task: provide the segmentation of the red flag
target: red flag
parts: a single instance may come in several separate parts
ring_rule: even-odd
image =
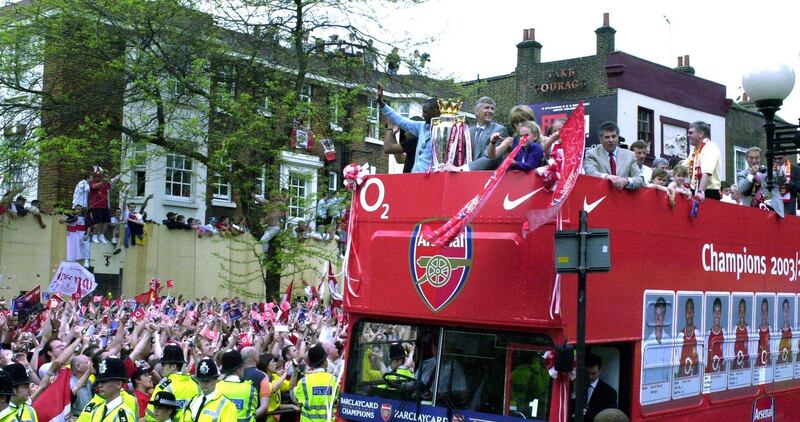
[[[147,306],[150,302],[152,298],[153,293],[152,290],[148,290],[148,291],[141,294],[135,296],[134,299],[136,303],[140,306]]]
[[[38,398],[34,401],[32,405],[36,412],[39,420],[46,421],[66,421],[70,412],[71,394],[70,381],[72,374],[70,368],[62,368],[58,373],[55,379]]]
[[[112,303],[111,299],[109,298],[103,298],[102,301],[102,306],[106,308],[110,307]]]
[[[40,286],[36,286],[36,287],[23,295],[18,301],[23,301],[32,304],[37,303],[41,301],[41,290]]]
[[[261,314],[261,318],[265,323],[267,322],[274,323],[276,319],[276,315],[272,308],[268,308]]]
[[[137,321],[139,321],[145,318],[145,313],[143,308],[141,307],[137,307],[137,308],[133,313],[133,319]]]
[[[451,242],[474,218],[492,195],[509,168],[518,152],[527,142],[528,135],[524,135],[520,140],[518,144],[508,155],[501,164],[498,169],[493,172],[480,191],[471,199],[452,217],[444,224],[436,230],[432,230],[426,226],[423,235],[427,241],[437,246],[445,245]]]
[[[294,281],[291,281],[288,285],[286,292],[283,297],[281,303],[282,306],[284,302],[291,304],[291,300],[293,289],[293,285]]]
[[[76,292],[72,294],[72,299],[76,301],[78,301],[82,298],[81,283],[78,283]]]
[[[40,313],[30,319],[26,325],[22,327],[21,331],[26,332],[37,333],[40,331],[43,321],[44,317],[44,313]]]
[[[168,279],[170,280],[166,280],[166,286],[169,290],[170,289],[174,288],[174,280],[172,279]]]
[[[329,262],[328,271],[328,279],[330,295],[330,305],[332,309],[341,308],[343,299],[341,292],[338,291],[338,282],[333,272],[332,263]]]
[[[200,334],[208,339],[212,341],[216,341],[217,340],[219,335],[216,331],[212,331],[208,326],[207,323],[202,330]]]
[[[572,112],[559,132],[560,142],[554,146],[550,161],[556,176],[556,183],[554,187],[551,202],[547,208],[528,211],[526,215],[527,219],[527,226],[523,231],[523,235],[533,231],[544,224],[554,219],[566,199],[572,191],[582,166],[585,142],[585,132],[584,105],[581,101],[577,108]]]

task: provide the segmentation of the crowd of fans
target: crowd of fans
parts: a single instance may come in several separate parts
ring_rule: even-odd
[[[0,366],[14,378],[10,406],[39,414],[39,419],[68,405],[72,420],[91,420],[96,407],[109,401],[107,381],[121,381],[120,396],[139,420],[169,420],[197,420],[181,418],[182,408],[194,395],[199,395],[209,374],[253,393],[244,409],[248,414],[244,420],[273,421],[282,413],[295,413],[299,410],[289,393],[306,369],[304,359],[310,354],[318,361],[322,352],[327,360],[327,370],[338,379],[343,367],[342,353],[347,324],[340,307],[323,305],[317,297],[297,301],[294,307],[285,298],[281,304],[251,302],[239,299],[160,297],[152,294],[149,302],[89,295],[78,301],[49,298],[43,303],[35,301],[12,313],[7,310],[0,315]],[[164,419],[156,416],[160,400],[167,404]],[[3,405],[3,371],[0,371],[0,409]],[[57,397],[70,397],[65,403],[59,403]]]

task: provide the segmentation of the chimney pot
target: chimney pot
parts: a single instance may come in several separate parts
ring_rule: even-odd
[[[529,40],[535,40],[535,28],[529,28],[528,32],[529,34]]]
[[[690,56],[688,55],[684,55],[684,65],[688,67],[690,66]]]
[[[529,30],[527,29],[523,29],[523,41],[527,41],[529,38]]]
[[[683,56],[678,56],[678,67],[683,67]]]
[[[608,14],[607,12],[603,14],[603,26],[606,27],[610,26],[609,19],[609,12]]]

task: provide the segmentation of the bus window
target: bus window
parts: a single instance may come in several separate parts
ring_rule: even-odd
[[[417,338],[417,328],[409,325],[387,324],[372,322],[361,322],[356,332],[360,340],[350,352],[350,357],[348,365],[348,391],[356,394],[367,395],[375,395],[388,398],[399,398],[397,392],[392,390],[385,382],[383,377],[385,373],[393,371],[413,377],[413,356],[414,344]],[[406,357],[398,367],[394,368],[390,357],[391,343],[399,343],[403,348],[403,353]]]
[[[352,343],[347,366],[346,394],[400,400],[416,401],[439,408],[465,410],[486,414],[542,420],[547,420],[550,406],[551,381],[544,364],[543,353],[553,346],[549,337],[527,333],[497,332],[424,326],[398,325],[361,321],[354,328],[353,332],[361,341]],[[392,381],[389,354],[392,341],[385,338],[387,333],[397,331],[396,340],[401,341],[409,351],[403,366],[408,372],[394,371],[400,374],[410,374],[414,380],[397,386]]]
[[[544,337],[520,333],[491,333],[449,330],[445,329],[436,392],[436,405],[493,414],[522,417],[546,419],[548,415],[551,380],[544,365],[543,355],[550,340]],[[515,403],[512,408],[511,401],[512,397]]]
[[[537,418],[541,415],[546,415],[549,404],[548,398],[550,380],[541,351],[527,350],[510,350],[511,356],[509,360],[508,372],[510,379],[510,389],[509,400],[505,410],[509,416],[518,416],[524,418]]]

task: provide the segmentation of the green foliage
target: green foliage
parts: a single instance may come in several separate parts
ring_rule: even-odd
[[[166,153],[180,154],[206,166],[209,177],[230,182],[234,200],[256,238],[260,237],[263,224],[285,210],[278,168],[292,128],[311,128],[318,139],[333,138],[344,147],[365,137],[365,94],[377,81],[391,45],[402,45],[406,40],[381,40],[380,24],[371,2],[330,0],[31,0],[7,7],[0,15],[0,122],[22,121],[29,130],[15,145],[0,141],[0,155],[17,166],[36,167],[41,160],[73,169],[65,176],[76,181],[95,163],[130,175],[134,167]],[[263,262],[260,276],[266,284],[274,283],[274,274],[287,276],[287,268],[299,269],[301,257],[318,254],[309,244],[281,234],[274,242],[276,253]],[[272,198],[269,209],[255,205],[257,196]],[[244,245],[254,250],[253,260],[263,261],[257,245]],[[0,162],[0,174],[11,175],[13,168]],[[316,198],[310,197],[304,207],[310,208]],[[313,85],[310,100],[306,86]],[[270,285],[265,291],[277,290],[277,285]]]

